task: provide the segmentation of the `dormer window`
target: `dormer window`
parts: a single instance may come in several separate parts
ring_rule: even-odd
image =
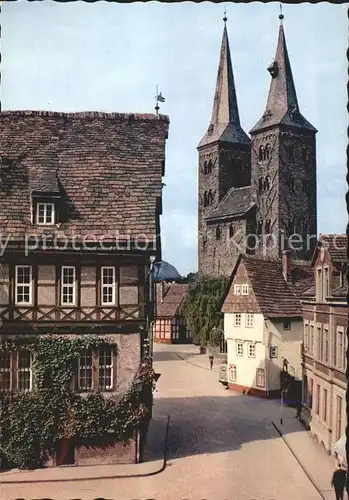
[[[52,203],[37,203],[37,206],[36,221],[38,225],[53,225],[55,222],[55,217],[54,204]]]

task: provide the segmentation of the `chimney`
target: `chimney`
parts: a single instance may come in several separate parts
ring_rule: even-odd
[[[289,281],[291,280],[292,262],[292,251],[290,250],[284,250],[282,253],[282,269],[285,281]]]
[[[157,283],[156,284],[156,302],[158,303],[162,303],[165,293],[165,287],[166,285],[164,281],[162,281]]]

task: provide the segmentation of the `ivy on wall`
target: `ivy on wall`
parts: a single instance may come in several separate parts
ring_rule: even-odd
[[[210,344],[213,345],[218,345],[220,336],[214,333],[214,328],[223,329],[223,315],[220,310],[222,299],[228,282],[227,278],[202,278],[190,289],[183,307],[183,313],[193,334],[193,340],[204,345]]]
[[[144,359],[130,388],[123,396],[112,394],[106,398],[102,393],[91,393],[86,396],[81,395],[70,388],[77,360],[82,350],[98,347],[106,343],[105,339],[90,335],[82,337],[74,339],[53,336],[33,338],[28,340],[18,339],[2,342],[0,349],[13,350],[24,347],[31,352],[33,361],[33,386],[31,391],[26,393],[0,393],[0,451],[2,459],[9,467],[30,468],[42,467],[50,458],[55,456],[57,445],[61,439],[71,439],[74,444],[92,446],[106,446],[119,442],[127,442],[133,435],[135,429],[147,421],[151,411],[152,397],[155,381],[150,358]]]

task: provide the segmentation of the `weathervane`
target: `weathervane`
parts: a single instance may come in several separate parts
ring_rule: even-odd
[[[282,25],[282,21],[284,18],[284,16],[282,12],[282,5],[280,2],[280,13],[279,18],[281,22]]]
[[[160,109],[158,103],[161,102],[165,102],[165,98],[163,97],[161,91],[159,94],[158,90],[158,86],[157,84],[156,91],[156,95],[155,99],[156,101],[155,109],[157,116]]]
[[[227,18],[227,14],[226,5],[225,7],[223,20],[225,24],[226,27]]]

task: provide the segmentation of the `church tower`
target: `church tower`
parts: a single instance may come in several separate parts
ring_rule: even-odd
[[[221,226],[214,224],[209,227],[206,220],[215,210],[231,188],[240,188],[250,185],[251,178],[250,163],[250,139],[241,127],[231,59],[226,23],[227,19],[224,15],[224,27],[211,120],[207,131],[197,147],[199,154],[198,183],[198,256],[199,273],[203,275],[216,274],[230,274],[233,266],[230,257],[226,258],[228,265],[227,270],[220,266],[219,250],[223,256],[226,243],[225,235],[221,234]]]
[[[250,132],[251,136],[251,184],[252,198],[256,205],[256,237],[259,245],[255,255],[279,258],[283,249],[294,248],[294,258],[308,259],[312,253],[316,239],[317,226],[316,211],[316,143],[315,136],[317,131],[301,114],[298,102],[287,49],[281,13],[278,40],[275,59],[268,69],[271,76],[270,88],[265,113]]]

